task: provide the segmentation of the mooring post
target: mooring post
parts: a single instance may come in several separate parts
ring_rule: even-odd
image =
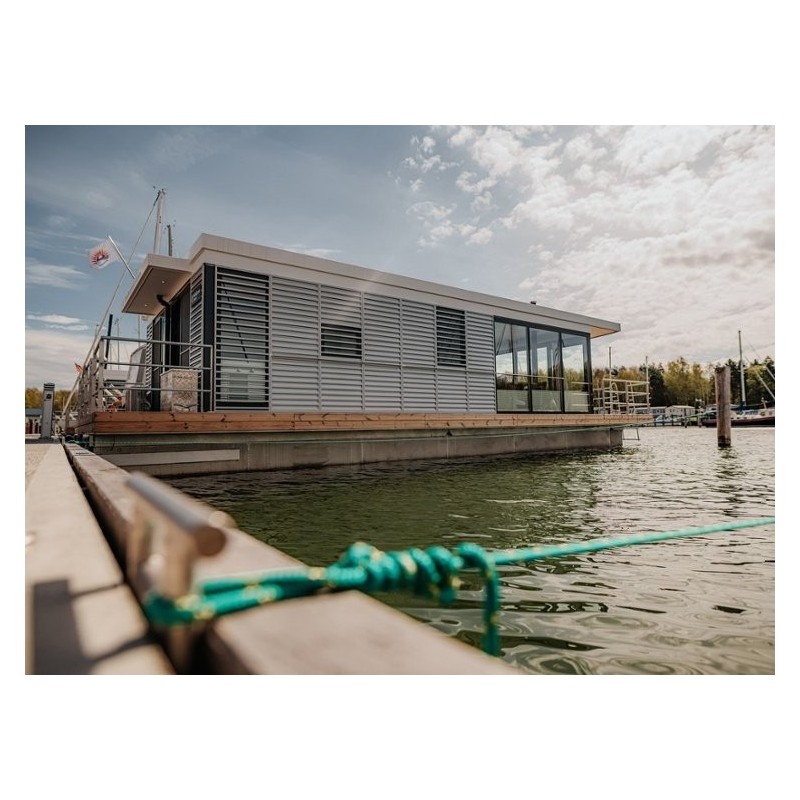
[[[726,365],[722,367],[717,367],[715,371],[715,381],[717,408],[717,439],[719,447],[731,447],[731,419],[730,396],[730,367]]]

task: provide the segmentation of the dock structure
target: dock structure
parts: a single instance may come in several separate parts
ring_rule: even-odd
[[[148,629],[147,621],[125,580],[121,568],[87,499],[62,444],[57,440],[26,439],[26,488],[25,495],[26,673],[43,675],[86,674],[137,674],[160,675],[174,673],[172,665]]]
[[[156,491],[175,519],[190,527],[199,519],[203,544],[191,559],[164,569],[166,553],[149,544],[142,550],[142,508],[141,497],[131,489],[131,474],[75,444],[27,440],[26,447],[26,673],[30,674],[169,674],[173,673],[311,675],[346,674],[483,674],[508,675],[521,674],[500,659],[493,658],[357,591],[300,598],[227,615],[185,630],[161,630],[149,624],[142,610],[142,597],[163,575],[185,577],[188,563],[193,578],[209,578],[299,565],[298,561],[248,535],[218,511],[185,496],[175,500],[172,489]],[[223,545],[217,552],[212,540],[219,534]]]

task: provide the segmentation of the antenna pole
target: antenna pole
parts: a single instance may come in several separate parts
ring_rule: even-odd
[[[738,331],[740,360],[739,362],[740,372],[740,381],[741,401],[740,410],[744,410],[746,405],[745,390],[745,384],[744,363],[742,354],[741,331]]]

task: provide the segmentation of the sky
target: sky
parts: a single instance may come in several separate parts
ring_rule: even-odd
[[[681,357],[704,365],[739,359],[739,331],[745,362],[775,356],[775,128],[771,125],[360,125],[133,126],[29,125],[25,128],[25,386],[71,388],[99,325],[107,332],[106,310],[111,314],[113,334],[143,336],[143,322],[120,311],[132,279],[121,261],[93,271],[86,256],[90,248],[110,234],[136,275],[145,254],[154,250],[156,234],[154,203],[158,189],[166,189],[160,251],[167,253],[169,224],[175,256],[184,257],[199,234],[208,233],[294,251],[619,322],[621,332],[592,341],[594,368],[663,364]]]

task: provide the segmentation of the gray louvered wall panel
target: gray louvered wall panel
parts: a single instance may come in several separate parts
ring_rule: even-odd
[[[436,374],[436,410],[441,412],[450,411],[468,411],[467,386],[467,380],[464,370],[440,368]]]
[[[320,397],[319,363],[315,360],[306,361],[287,359],[280,357],[273,357],[271,364],[271,383],[270,408],[274,411],[296,412],[321,410]]]
[[[430,304],[366,294],[282,278],[270,279],[270,408],[277,411],[338,410],[445,412],[481,411],[490,413],[495,411],[494,330],[493,317],[466,312],[467,369],[436,367],[436,309]],[[320,357],[320,324],[358,326],[362,331],[362,359],[349,360]],[[259,321],[245,318],[238,321],[243,330],[254,333]]]
[[[321,322],[325,323],[358,327],[362,326],[361,294],[355,291],[325,286],[320,286]]]
[[[319,309],[319,285],[280,278],[272,278],[272,352],[276,355],[305,356],[315,358],[319,358],[319,332],[320,328]]]
[[[494,337],[494,319],[490,316],[466,312],[468,410],[472,412],[494,413],[496,409],[496,391]]]
[[[496,413],[496,380],[494,374],[467,372],[468,408],[470,412]]]
[[[401,325],[402,337],[402,361],[404,365],[424,366],[433,369],[435,365],[435,306],[407,300],[403,300]],[[431,389],[434,387],[431,374]]]
[[[400,410],[402,393],[401,378],[400,372],[397,366],[373,364],[365,364],[364,369],[365,382],[364,387],[364,411],[383,411],[388,412]]]
[[[323,410],[352,411],[360,411],[364,409],[362,367],[360,360],[347,361],[327,360],[322,360],[320,366],[320,388],[321,406]]]
[[[261,274],[221,267],[216,268],[215,327],[215,343],[216,363],[215,392],[218,405],[228,408],[269,408],[269,277]]]
[[[204,268],[200,268],[191,278],[190,287],[190,307],[189,340],[193,345],[201,345],[203,341],[203,284]],[[203,364],[203,347],[194,346],[189,348],[189,367],[198,370],[202,370]]]
[[[144,380],[145,386],[152,387],[152,374],[153,346],[152,342],[153,336],[153,323],[152,320],[147,323],[146,330],[146,338],[148,343],[145,348],[145,353],[144,364],[145,362]]]
[[[467,312],[466,319],[467,365],[467,369],[490,372],[494,380],[495,368],[494,335],[494,319],[490,316]]]
[[[402,370],[402,410],[412,412],[436,412],[435,372],[429,369],[418,369],[404,366]]]
[[[399,365],[401,352],[401,329],[400,325],[401,313],[400,300],[366,294],[364,298],[364,312],[363,355],[365,362],[376,362]]]

